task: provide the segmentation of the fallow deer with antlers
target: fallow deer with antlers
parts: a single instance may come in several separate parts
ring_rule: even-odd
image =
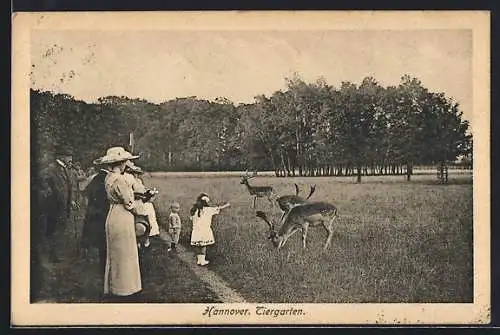
[[[244,184],[246,186],[249,193],[253,198],[253,207],[251,208],[255,208],[257,198],[262,198],[266,197],[273,207],[274,207],[274,203],[272,199],[274,195],[272,186],[253,186],[249,184],[248,179],[252,178],[257,174],[255,173],[252,175],[248,175],[248,171],[246,171],[244,176],[242,176],[242,180],[241,180],[240,184]]]
[[[295,206],[303,204],[308,203],[308,200],[312,195],[315,191],[317,185],[311,185],[310,191],[309,195],[305,198],[299,196],[300,190],[297,184],[295,184],[296,194],[294,195],[288,195],[282,196],[276,199],[277,202],[280,208],[283,212],[280,221],[282,221],[285,215]]]
[[[278,249],[284,246],[288,239],[298,230],[302,230],[302,239],[303,249],[306,248],[307,233],[309,227],[317,227],[321,226],[327,231],[328,235],[324,247],[325,251],[331,242],[333,231],[333,225],[335,220],[338,216],[338,210],[334,205],[324,202],[314,202],[293,207],[286,215],[282,221],[279,231],[276,232],[274,222],[268,219],[265,213],[261,211],[256,211],[256,216],[265,221],[268,225],[270,230],[270,234],[269,238]]]

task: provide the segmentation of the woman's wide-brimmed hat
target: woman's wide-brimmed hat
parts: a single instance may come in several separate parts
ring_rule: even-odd
[[[122,147],[113,147],[108,149],[106,155],[97,159],[92,162],[96,165],[108,164],[126,161],[129,160],[139,158],[139,156],[137,155],[133,155]]]
[[[136,173],[139,174],[143,174],[144,172],[141,167],[138,166],[133,163],[134,162],[128,161],[126,164],[126,166],[130,172]]]

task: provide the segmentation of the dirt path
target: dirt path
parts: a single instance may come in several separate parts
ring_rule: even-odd
[[[181,245],[178,246],[179,251],[177,254],[180,260],[187,264],[198,277],[198,278],[209,286],[217,295],[223,302],[228,303],[246,303],[245,299],[235,291],[228,286],[221,278],[209,269],[210,264],[203,267],[196,265],[195,260],[196,255]]]

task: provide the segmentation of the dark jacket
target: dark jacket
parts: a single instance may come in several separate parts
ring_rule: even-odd
[[[105,224],[109,208],[109,203],[106,192],[104,183],[107,173],[101,170],[90,182],[86,187],[85,192],[88,200],[83,230],[83,243],[84,247],[94,246],[100,249],[104,247],[105,243]]]
[[[57,226],[66,226],[70,218],[72,207],[72,202],[78,202],[79,198],[78,182],[74,173],[69,167],[62,166],[57,163],[55,163],[42,171],[42,183],[43,201],[44,203],[42,207],[47,214],[48,224],[47,228],[49,233],[54,231]]]

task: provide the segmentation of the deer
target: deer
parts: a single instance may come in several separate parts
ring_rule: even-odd
[[[255,208],[257,198],[261,198],[266,197],[273,207],[274,207],[274,203],[272,199],[274,195],[272,186],[253,186],[249,184],[248,179],[253,178],[256,174],[255,172],[252,176],[248,175],[248,171],[246,171],[244,176],[242,176],[242,179],[240,183],[241,184],[245,185],[249,193],[253,198],[253,204],[252,208]]]
[[[270,233],[269,238],[278,250],[282,248],[293,234],[299,230],[302,230],[302,247],[306,250],[307,239],[307,235],[309,227],[317,227],[321,226],[327,231],[328,235],[323,248],[325,251],[329,247],[333,233],[333,225],[336,218],[338,218],[338,208],[331,204],[326,202],[311,202],[293,207],[284,217],[281,221],[281,225],[278,232],[275,229],[275,224],[267,218],[266,214],[262,211],[257,211],[255,215],[266,222],[269,227]]]
[[[276,199],[277,202],[280,208],[283,212],[282,216],[280,220],[281,222],[290,209],[298,205],[307,203],[309,198],[310,198],[315,191],[316,187],[316,185],[311,185],[310,191],[309,195],[305,198],[299,196],[300,190],[297,184],[293,184],[295,185],[296,194],[294,195],[288,195],[282,196]]]

